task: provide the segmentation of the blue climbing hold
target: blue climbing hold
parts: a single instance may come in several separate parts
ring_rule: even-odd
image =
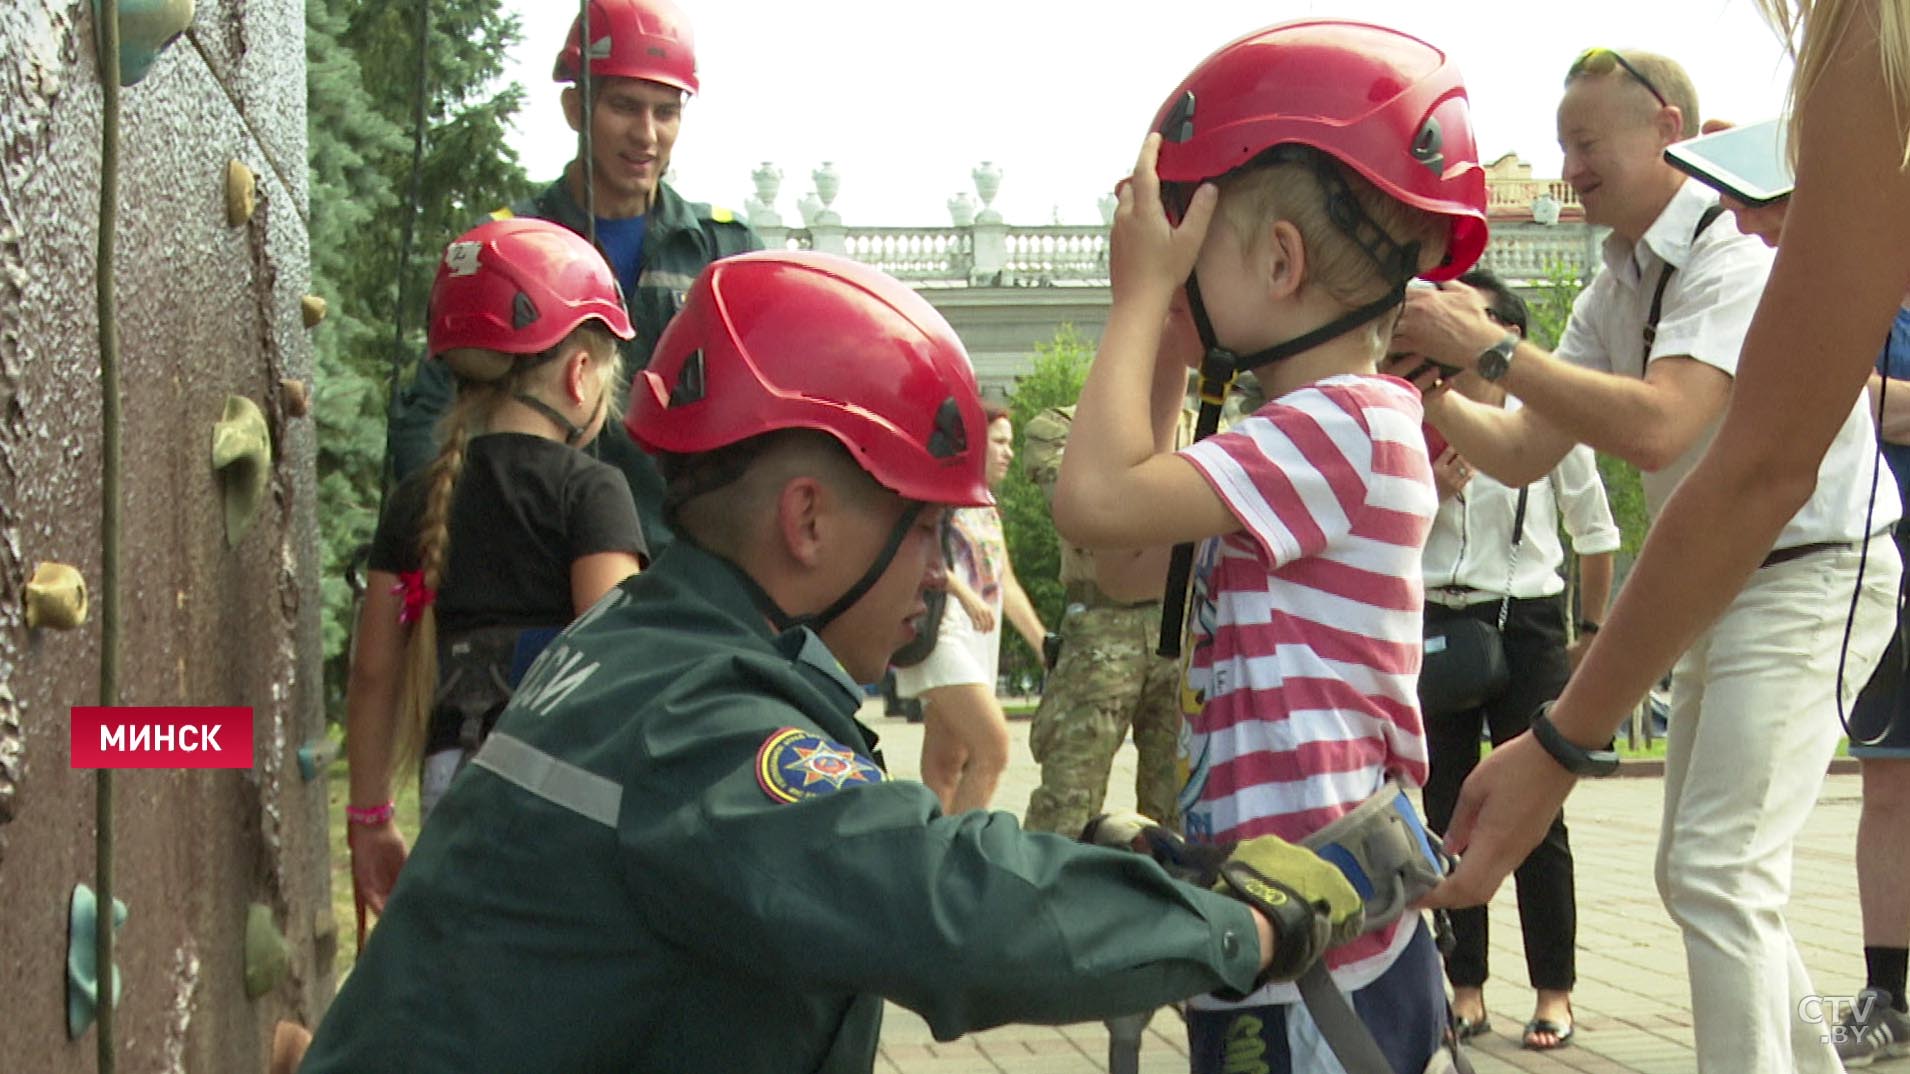
[[[118,5],[120,68],[120,86],[127,87],[136,84],[146,76],[161,53],[188,30],[194,14],[194,0],[121,0]],[[94,0],[95,16],[99,15],[99,0]]]
[[[98,906],[96,893],[87,885],[81,882],[74,887],[69,904],[69,942],[67,960],[67,1026],[70,1039],[78,1039],[95,1020],[99,997],[99,976],[96,958],[96,929]],[[113,921],[116,935],[129,915],[125,904],[116,898],[113,902]],[[111,976],[112,1004],[117,1007],[121,990],[120,975],[115,966]]]

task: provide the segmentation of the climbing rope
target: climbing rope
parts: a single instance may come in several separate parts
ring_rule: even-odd
[[[582,101],[582,121],[579,126],[580,157],[582,161],[586,228],[586,237],[592,246],[597,246],[597,218],[595,213],[594,162],[592,151],[592,129],[594,122],[594,88],[592,70],[592,41],[590,23],[591,0],[579,0],[579,68],[578,77]]]
[[[98,0],[99,69],[102,86],[101,181],[96,272],[99,331],[102,435],[100,615],[101,619],[100,706],[114,706],[118,699],[120,613],[118,584],[121,546],[121,413],[119,352],[114,285],[120,103],[120,62],[117,0]],[[99,1001],[96,1006],[98,1074],[113,1074],[115,1067],[113,986],[114,982],[113,769],[104,766],[96,770],[96,891],[100,912],[96,914],[95,941]]]

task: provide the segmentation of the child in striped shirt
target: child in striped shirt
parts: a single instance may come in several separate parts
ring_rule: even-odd
[[[1414,387],[1376,372],[1409,279],[1454,277],[1475,262],[1485,242],[1484,192],[1459,75],[1435,48],[1399,33],[1361,24],[1311,19],[1248,35],[1208,57],[1167,101],[1120,196],[1112,243],[1113,309],[1082,396],[1054,507],[1061,534],[1082,546],[1134,548],[1198,541],[1184,680],[1188,776],[1181,803],[1188,837],[1218,843],[1272,833],[1295,842],[1351,810],[1393,778],[1415,786],[1425,779],[1426,751],[1415,687],[1421,644],[1420,552],[1437,506]],[[1437,952],[1416,915],[1328,953],[1328,965],[1397,1071],[1421,1071],[1440,1047],[1449,1018]],[[1290,984],[1269,982],[1238,1003],[1205,996],[1188,1014],[1194,1072],[1221,1071],[1226,1056],[1253,1052],[1270,1070],[1340,1070]],[[1170,439],[1190,353],[1253,370],[1269,402],[1227,431],[1175,453]],[[1186,316],[1169,311],[1184,284]]]

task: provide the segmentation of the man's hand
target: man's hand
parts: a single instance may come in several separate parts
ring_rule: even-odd
[[[1527,732],[1492,750],[1465,781],[1444,839],[1448,850],[1462,855],[1458,867],[1420,903],[1422,908],[1455,908],[1483,905],[1540,841],[1576,782]]]
[[[1117,209],[1110,239],[1110,275],[1114,302],[1157,302],[1164,310],[1174,291],[1181,287],[1191,274],[1217,203],[1218,189],[1205,183],[1193,195],[1178,227],[1170,221],[1162,201],[1156,167],[1161,141],[1160,134],[1151,134],[1145,139],[1131,177],[1116,186]]]
[[[1470,465],[1453,450],[1449,448],[1432,464],[1433,475],[1439,499],[1443,501],[1458,496],[1474,476]]]
[[[1222,865],[1215,889],[1245,902],[1270,921],[1275,946],[1258,982],[1296,980],[1329,949],[1359,937],[1365,916],[1362,898],[1338,868],[1312,852],[1270,835],[1241,841]]]
[[[1505,336],[1507,330],[1486,317],[1475,294],[1453,291],[1410,288],[1395,328],[1391,351],[1422,355],[1444,365],[1470,370],[1475,366],[1478,356]]]
[[[1204,886],[1242,901],[1254,912],[1261,934],[1262,972],[1255,984],[1297,979],[1329,949],[1357,938],[1363,930],[1364,906],[1359,894],[1336,867],[1309,850],[1270,835],[1221,845],[1192,844],[1139,812],[1102,814],[1089,821],[1079,841],[1109,848],[1129,850],[1148,855],[1177,879]]]
[[[1090,820],[1079,837],[1081,842],[1114,849],[1128,850],[1151,857],[1176,879],[1203,887],[1213,887],[1219,882],[1221,865],[1234,849],[1234,844],[1208,845],[1189,843],[1179,834],[1138,812],[1126,811],[1099,815]]]

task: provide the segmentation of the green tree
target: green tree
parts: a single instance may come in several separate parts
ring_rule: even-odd
[[[1003,518],[1010,558],[1019,579],[1044,622],[1052,628],[1058,623],[1066,601],[1059,578],[1059,544],[1047,498],[1019,466],[1011,466],[1009,474],[995,491]],[[1031,371],[1018,379],[1008,399],[1015,426],[1015,449],[1018,455],[1023,447],[1022,425],[1048,407],[1074,404],[1078,399],[1095,346],[1071,325],[1063,325],[1049,342],[1038,343]],[[1015,631],[1004,631],[1003,669],[1012,681],[1040,681],[1041,662]]]
[[[381,495],[386,413],[394,366],[408,365],[422,350],[423,309],[439,249],[485,210],[522,198],[530,186],[503,134],[523,95],[515,83],[499,87],[502,55],[518,38],[518,23],[497,0],[430,0],[433,25],[426,82],[426,148],[421,170],[421,194],[403,311],[396,310],[402,232],[408,217],[414,113],[419,85],[417,39],[418,1],[307,0],[308,151],[312,285],[329,302],[329,314],[315,332],[323,618],[328,712],[341,715],[353,602],[345,574],[353,555],[370,537]],[[394,363],[394,323],[407,328]]]
[[[1596,459],[1614,518],[1620,528],[1622,542],[1618,557],[1622,573],[1642,544],[1649,523],[1638,469],[1623,459],[1601,452]],[[1546,278],[1529,297],[1531,338],[1547,350],[1555,349],[1562,336],[1574,302],[1589,281],[1564,262],[1555,262],[1548,267]]]

